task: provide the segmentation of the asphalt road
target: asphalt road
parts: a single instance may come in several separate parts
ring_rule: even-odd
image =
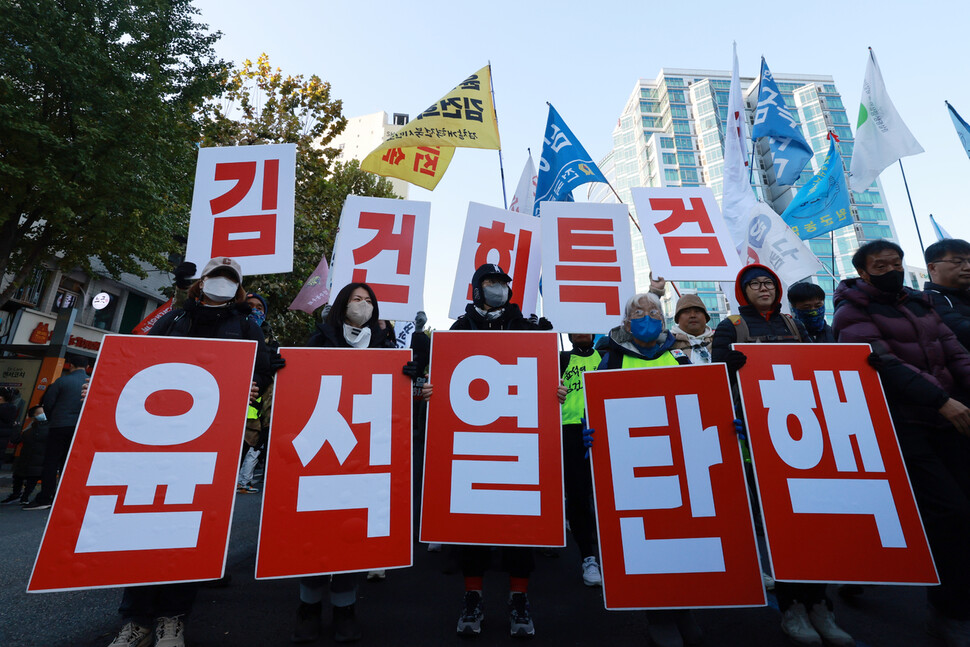
[[[423,545],[415,543],[413,567],[389,572],[384,582],[360,582],[358,607],[366,645],[510,645],[506,608],[507,578],[501,573],[488,573],[485,582],[485,617],[482,636],[469,640],[456,637],[455,630],[462,594],[462,581],[448,552],[428,553]],[[19,506],[2,506],[0,516],[0,647],[107,647],[121,623],[116,610],[122,594],[116,589],[27,595],[24,591],[45,525],[48,512],[19,510]],[[227,568],[233,579],[226,588],[202,588],[185,630],[188,647],[288,646],[298,600],[298,584],[290,579],[256,582],[253,578],[260,496],[239,494],[237,498]],[[536,629],[535,645],[648,645],[645,613],[605,611],[600,589],[583,586],[577,549],[571,544],[556,557],[537,555],[537,568],[530,583],[530,597]],[[925,597],[921,587],[870,587],[850,606],[830,588],[840,625],[855,637],[861,647],[930,647],[939,644],[924,633]],[[778,610],[769,608],[697,610],[696,616],[705,633],[707,645],[729,647],[788,645],[780,630]],[[0,473],[0,494],[9,493],[9,464]],[[325,613],[324,636],[317,644],[329,644],[329,613]]]

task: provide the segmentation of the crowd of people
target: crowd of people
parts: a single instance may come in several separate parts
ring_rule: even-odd
[[[596,435],[585,423],[582,373],[593,370],[725,363],[737,395],[737,375],[748,361],[736,343],[870,343],[869,362],[881,376],[897,436],[942,584],[927,588],[927,631],[949,647],[970,645],[970,446],[970,242],[948,239],[930,246],[924,253],[931,279],[921,292],[904,286],[903,251],[897,244],[880,240],[863,244],[852,259],[859,278],[843,279],[834,292],[832,324],[827,323],[824,290],[808,281],[788,286],[789,315],[782,310],[782,283],[772,269],[755,263],[742,268],[735,283],[738,311],[711,328],[711,317],[699,296],[679,296],[669,328],[660,299],[667,287],[662,279],[652,280],[650,290],[630,297],[619,325],[599,336],[597,331],[574,331],[568,336],[572,349],[560,353],[561,383],[557,390],[561,413],[567,523],[582,558],[577,570],[585,586],[601,586],[588,450]],[[150,335],[253,340],[258,343],[249,417],[237,484],[240,494],[259,491],[255,470],[267,450],[273,373],[285,367],[267,319],[268,303],[260,294],[245,291],[239,266],[232,258],[212,258],[194,282],[195,267],[185,263],[176,270],[176,283],[187,292],[184,302],[157,322]],[[23,406],[18,394],[0,389],[0,423],[13,432],[4,439],[20,444],[12,492],[0,504],[22,504],[25,510],[49,509],[79,413],[87,359],[69,355],[63,375],[48,388],[41,403],[28,411],[28,426],[11,425]],[[200,583],[125,587],[120,606],[124,624],[110,647],[184,646],[184,627]],[[370,285],[354,282],[339,291],[305,345],[312,347],[347,348],[394,348],[393,324],[380,319],[378,299]],[[825,583],[775,582],[765,573],[765,585],[777,596],[783,634],[796,645],[846,647],[856,643],[836,622]],[[357,573],[301,578],[292,642],[315,642],[322,633],[324,591],[328,588],[334,640],[353,643],[364,635],[357,614]],[[451,330],[502,331],[552,330],[553,324],[543,318],[527,318],[512,301],[511,278],[499,265],[484,264],[471,277],[472,299]],[[509,634],[527,639],[536,633],[527,589],[535,565],[532,547],[508,546],[498,548],[508,579]],[[472,636],[481,632],[483,616],[483,578],[492,556],[488,546],[454,546],[465,584],[456,632]],[[690,610],[649,612],[649,638],[658,647],[702,644],[704,637]],[[434,396],[427,380],[428,337],[417,331],[412,340],[415,359],[401,368],[416,384],[415,415],[416,449],[423,443],[424,404]],[[737,428],[743,431],[741,406],[736,394]],[[28,499],[39,478],[42,489],[32,502]],[[367,575],[383,579],[383,571]]]

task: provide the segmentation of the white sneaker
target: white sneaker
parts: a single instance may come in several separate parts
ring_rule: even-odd
[[[766,572],[762,571],[763,584],[766,591],[773,591],[775,587],[775,579],[770,575]]]
[[[599,566],[594,555],[588,557],[584,558],[582,565],[582,573],[583,581],[586,586],[602,586],[602,578]]]
[[[783,613],[781,625],[782,630],[794,644],[804,647],[822,647],[823,643],[821,638],[813,626],[804,605],[800,603],[795,603]]]
[[[130,621],[123,627],[108,647],[147,647],[151,644],[152,638],[152,632],[150,628],[138,624],[132,621]]]
[[[427,552],[441,552],[442,548],[442,544],[438,543],[427,543]]]
[[[162,617],[156,619],[155,638],[155,647],[184,647],[184,626],[180,616]]]
[[[385,569],[381,569],[377,570],[368,571],[366,578],[369,581],[380,581],[386,579],[386,573]]]
[[[852,637],[837,625],[835,621],[834,613],[830,610],[824,601],[814,604],[809,614],[809,618],[813,626],[827,644],[833,647],[854,647],[855,641]]]

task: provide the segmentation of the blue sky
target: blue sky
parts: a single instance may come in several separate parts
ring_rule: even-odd
[[[953,236],[970,237],[965,191],[970,177],[970,161],[962,149],[946,111],[944,98],[970,120],[970,89],[963,64],[966,8],[964,2],[805,2],[797,3],[649,2],[422,2],[278,0],[274,3],[245,0],[195,0],[203,22],[224,35],[215,47],[220,56],[236,65],[265,51],[273,64],[289,74],[315,74],[330,82],[348,117],[382,111],[416,115],[470,74],[491,60],[507,190],[511,196],[530,147],[537,164],[549,100],[596,160],[611,149],[611,132],[638,78],[655,78],[661,67],[730,70],[732,41],[737,41],[741,75],[756,76],[762,54],[774,73],[831,74],[854,123],[865,69],[867,45],[875,50],[889,91],[900,114],[927,152],[903,160],[925,244],[935,241],[928,217],[931,212]],[[465,214],[470,201],[503,206],[497,151],[458,149],[449,170],[433,193],[412,186],[410,198],[432,202],[432,235],[425,298],[431,326],[448,327],[447,311]],[[923,264],[898,164],[880,176],[896,226],[909,262]]]

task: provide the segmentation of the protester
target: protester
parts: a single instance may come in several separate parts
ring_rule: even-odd
[[[933,307],[929,295],[904,287],[903,249],[891,241],[877,240],[862,245],[852,258],[860,278],[843,280],[836,289],[834,326],[839,343],[869,343],[874,351],[869,361],[879,372],[909,477],[941,582],[940,586],[927,588],[930,633],[945,639],[947,645],[970,646],[970,510],[970,414],[970,355]],[[964,263],[948,265],[960,271]],[[950,251],[943,259],[963,253]]]
[[[237,493],[258,493],[259,489],[254,482],[254,474],[258,461],[264,454],[268,439],[273,384],[271,384],[263,394],[249,405],[241,462],[237,478]],[[280,348],[269,322],[266,318],[269,311],[266,299],[258,293],[251,292],[246,294],[246,304],[251,307],[250,319],[259,327],[270,350],[275,353]]]
[[[927,247],[924,256],[930,276],[930,281],[926,282],[923,289],[932,302],[934,307],[948,327],[952,330],[961,344],[966,348],[970,348],[970,243],[960,239],[944,239]]]
[[[259,327],[250,319],[251,309],[245,302],[240,265],[229,257],[215,257],[207,263],[200,278],[189,287],[186,299],[182,305],[163,316],[150,330],[149,335],[198,338],[251,340],[258,342],[252,388],[252,397],[257,397],[271,382],[273,370],[282,366],[282,358],[274,358],[265,344]],[[154,623],[155,647],[184,647],[184,619],[190,612],[199,587],[198,582],[173,584],[125,587],[119,611],[126,622],[109,647],[128,647],[150,644]]]
[[[711,349],[714,331],[709,327],[710,316],[702,300],[696,294],[685,294],[677,301],[674,318],[675,324],[669,329],[675,340],[672,349],[680,350],[687,354],[692,364],[711,364]]]
[[[365,283],[351,283],[342,288],[332,301],[326,319],[318,325],[306,345],[312,347],[374,349],[395,349],[395,338],[380,325],[379,304],[371,287]],[[357,587],[358,573],[340,573],[329,576],[311,576],[301,578],[296,624],[290,641],[297,643],[313,642],[320,637],[324,589],[329,577],[329,594],[333,616],[333,637],[336,642],[353,642],[361,639],[361,630],[356,617]],[[413,379],[417,376],[417,365],[409,361],[404,367],[404,373]]]
[[[563,466],[566,503],[566,516],[572,534],[580,551],[583,583],[587,586],[602,586],[602,579],[600,569],[595,556],[595,521],[592,504],[592,489],[591,470],[586,448],[583,443],[583,421],[585,417],[585,405],[583,385],[583,372],[595,370],[601,360],[599,352],[593,349],[593,334],[569,334],[569,339],[572,343],[572,350],[560,352],[560,372],[563,384],[568,392],[561,408]]]
[[[0,505],[7,505],[19,502],[23,506],[27,505],[31,493],[42,474],[45,450],[49,428],[49,424],[42,406],[37,405],[29,410],[28,414],[32,421],[28,426],[13,436],[10,442],[21,445],[20,453],[15,459],[13,466],[12,493],[7,497],[0,501]]]
[[[819,286],[807,280],[790,285],[788,292],[788,298],[793,316],[805,327],[812,341],[816,343],[835,343],[834,331],[825,318],[825,291]]]
[[[0,466],[4,463],[8,446],[15,435],[19,427],[18,423],[20,410],[20,406],[23,402],[17,390],[7,387],[0,387]]]
[[[666,330],[662,308],[660,300],[654,292],[636,294],[628,300],[621,325],[612,329],[608,336],[608,345],[598,368],[603,369],[672,366],[691,363],[689,359],[682,351],[673,349],[676,338]]]
[[[511,278],[498,264],[483,264],[475,272],[471,280],[472,302],[466,305],[465,314],[460,316],[451,327],[451,330],[507,331],[512,330],[549,330],[553,325],[543,317],[534,321],[524,318],[518,306],[511,302]],[[534,568],[534,553],[531,547],[507,546],[500,548],[503,567],[508,573],[510,590],[509,600],[510,634],[515,637],[529,637],[535,634],[528,595],[529,578]],[[484,574],[491,560],[491,551],[489,546],[462,545],[460,549],[460,560],[465,589],[462,611],[457,626],[457,633],[464,635],[480,634],[484,612],[482,595]],[[557,394],[561,404],[565,398],[566,387],[559,387]]]
[[[767,267],[757,264],[751,264],[742,268],[738,274],[735,287],[740,312],[721,322],[715,330],[712,352],[713,361],[727,363],[735,391],[736,408],[740,411],[736,388],[736,372],[745,365],[746,357],[741,351],[731,349],[731,343],[811,343],[810,335],[800,321],[781,312],[782,285],[777,275]],[[774,590],[782,616],[781,629],[795,645],[822,647],[823,640],[834,647],[850,647],[856,642],[836,624],[831,602],[826,595],[826,583],[776,582]]]
[[[66,353],[62,375],[47,388],[41,400],[49,422],[49,430],[41,479],[41,490],[31,503],[24,506],[23,510],[45,510],[50,508],[53,502],[58,482],[58,473],[63,469],[81,410],[81,389],[87,378],[86,367],[89,361],[84,356]]]
[[[597,369],[665,367],[691,364],[690,360],[683,351],[674,349],[675,339],[674,335],[665,330],[665,322],[660,300],[652,284],[650,292],[636,294],[627,301],[621,325],[612,329],[608,336],[608,347]],[[702,632],[690,609],[647,611],[649,637],[655,647],[669,647],[699,643],[702,639]],[[592,441],[591,432],[586,430],[587,445]]]

